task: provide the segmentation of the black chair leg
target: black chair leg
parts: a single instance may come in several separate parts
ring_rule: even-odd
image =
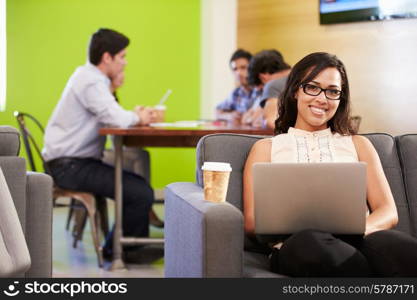
[[[70,202],[69,209],[69,210],[66,223],[66,230],[68,231],[69,229],[70,223],[73,213],[75,202],[75,201],[72,197]]]

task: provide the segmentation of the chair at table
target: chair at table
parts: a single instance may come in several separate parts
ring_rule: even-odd
[[[56,198],[65,197],[70,198],[69,211],[66,224],[66,229],[69,229],[70,222],[75,212],[75,220],[73,230],[74,239],[73,244],[74,249],[77,245],[77,241],[81,240],[86,222],[87,216],[90,222],[91,232],[95,250],[98,258],[98,264],[101,268],[103,264],[103,259],[100,246],[99,231],[100,227],[104,235],[108,235],[108,221],[106,199],[101,197],[96,197],[92,194],[78,191],[63,189],[54,184],[53,191],[53,200],[55,204]],[[49,173],[44,160],[41,154],[41,150],[36,142],[34,137],[29,130],[26,124],[27,119],[31,120],[37,129],[44,135],[44,128],[36,118],[29,114],[16,111],[14,114],[16,118],[32,172],[37,170],[34,157],[34,152],[38,155],[44,166],[46,173]]]
[[[123,163],[122,167],[124,171],[132,172],[143,177],[150,184],[150,155],[148,151],[142,148],[134,147],[123,147]],[[164,228],[164,222],[158,217],[153,208],[149,212],[149,224],[154,226],[158,228]],[[113,149],[106,149],[103,154],[103,158],[102,161],[107,164],[114,166],[115,157],[115,153]],[[155,203],[162,203],[165,201],[162,199],[155,199]]]
[[[352,116],[351,118],[351,122],[352,126],[356,133],[360,132],[359,131],[360,126],[362,117],[357,115],[356,116]]]

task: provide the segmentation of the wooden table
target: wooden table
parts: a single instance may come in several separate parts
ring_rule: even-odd
[[[211,134],[220,133],[229,133],[259,135],[273,135],[273,130],[262,128],[257,128],[241,125],[235,125],[217,121],[215,122],[207,122],[197,127],[148,127],[114,128],[102,128],[99,132],[100,135],[114,135],[115,161],[115,225],[113,241],[113,258],[110,270],[115,270],[124,269],[125,265],[122,259],[122,244],[131,245],[138,244],[163,243],[163,239],[123,237],[122,230],[122,164],[123,158],[122,146],[159,147],[195,147],[201,137]]]
[[[123,145],[129,146],[152,147],[195,147],[201,137],[209,134],[220,133],[233,133],[240,134],[263,135],[273,135],[273,130],[262,128],[255,128],[250,126],[229,124],[225,122],[209,122],[197,127],[145,127],[117,128],[104,128],[100,129],[100,135],[111,135],[123,137]]]

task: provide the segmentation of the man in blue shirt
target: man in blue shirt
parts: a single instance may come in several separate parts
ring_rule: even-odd
[[[233,54],[230,60],[230,68],[231,68],[238,86],[233,90],[227,98],[216,106],[216,115],[217,119],[237,122],[241,121],[242,117],[252,106],[260,93],[258,90],[251,87],[248,82],[248,69],[249,63],[252,57],[252,54],[242,49],[238,49]]]

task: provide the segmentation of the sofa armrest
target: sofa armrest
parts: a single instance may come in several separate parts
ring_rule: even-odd
[[[25,274],[26,277],[51,277],[52,273],[52,192],[53,181],[50,176],[42,173],[28,172],[27,175],[26,202],[26,238],[32,262],[30,269]]]
[[[165,277],[242,277],[244,236],[243,227],[243,216],[241,211],[229,203],[215,203],[204,201],[203,189],[194,183],[184,182],[169,184],[165,190]]]

